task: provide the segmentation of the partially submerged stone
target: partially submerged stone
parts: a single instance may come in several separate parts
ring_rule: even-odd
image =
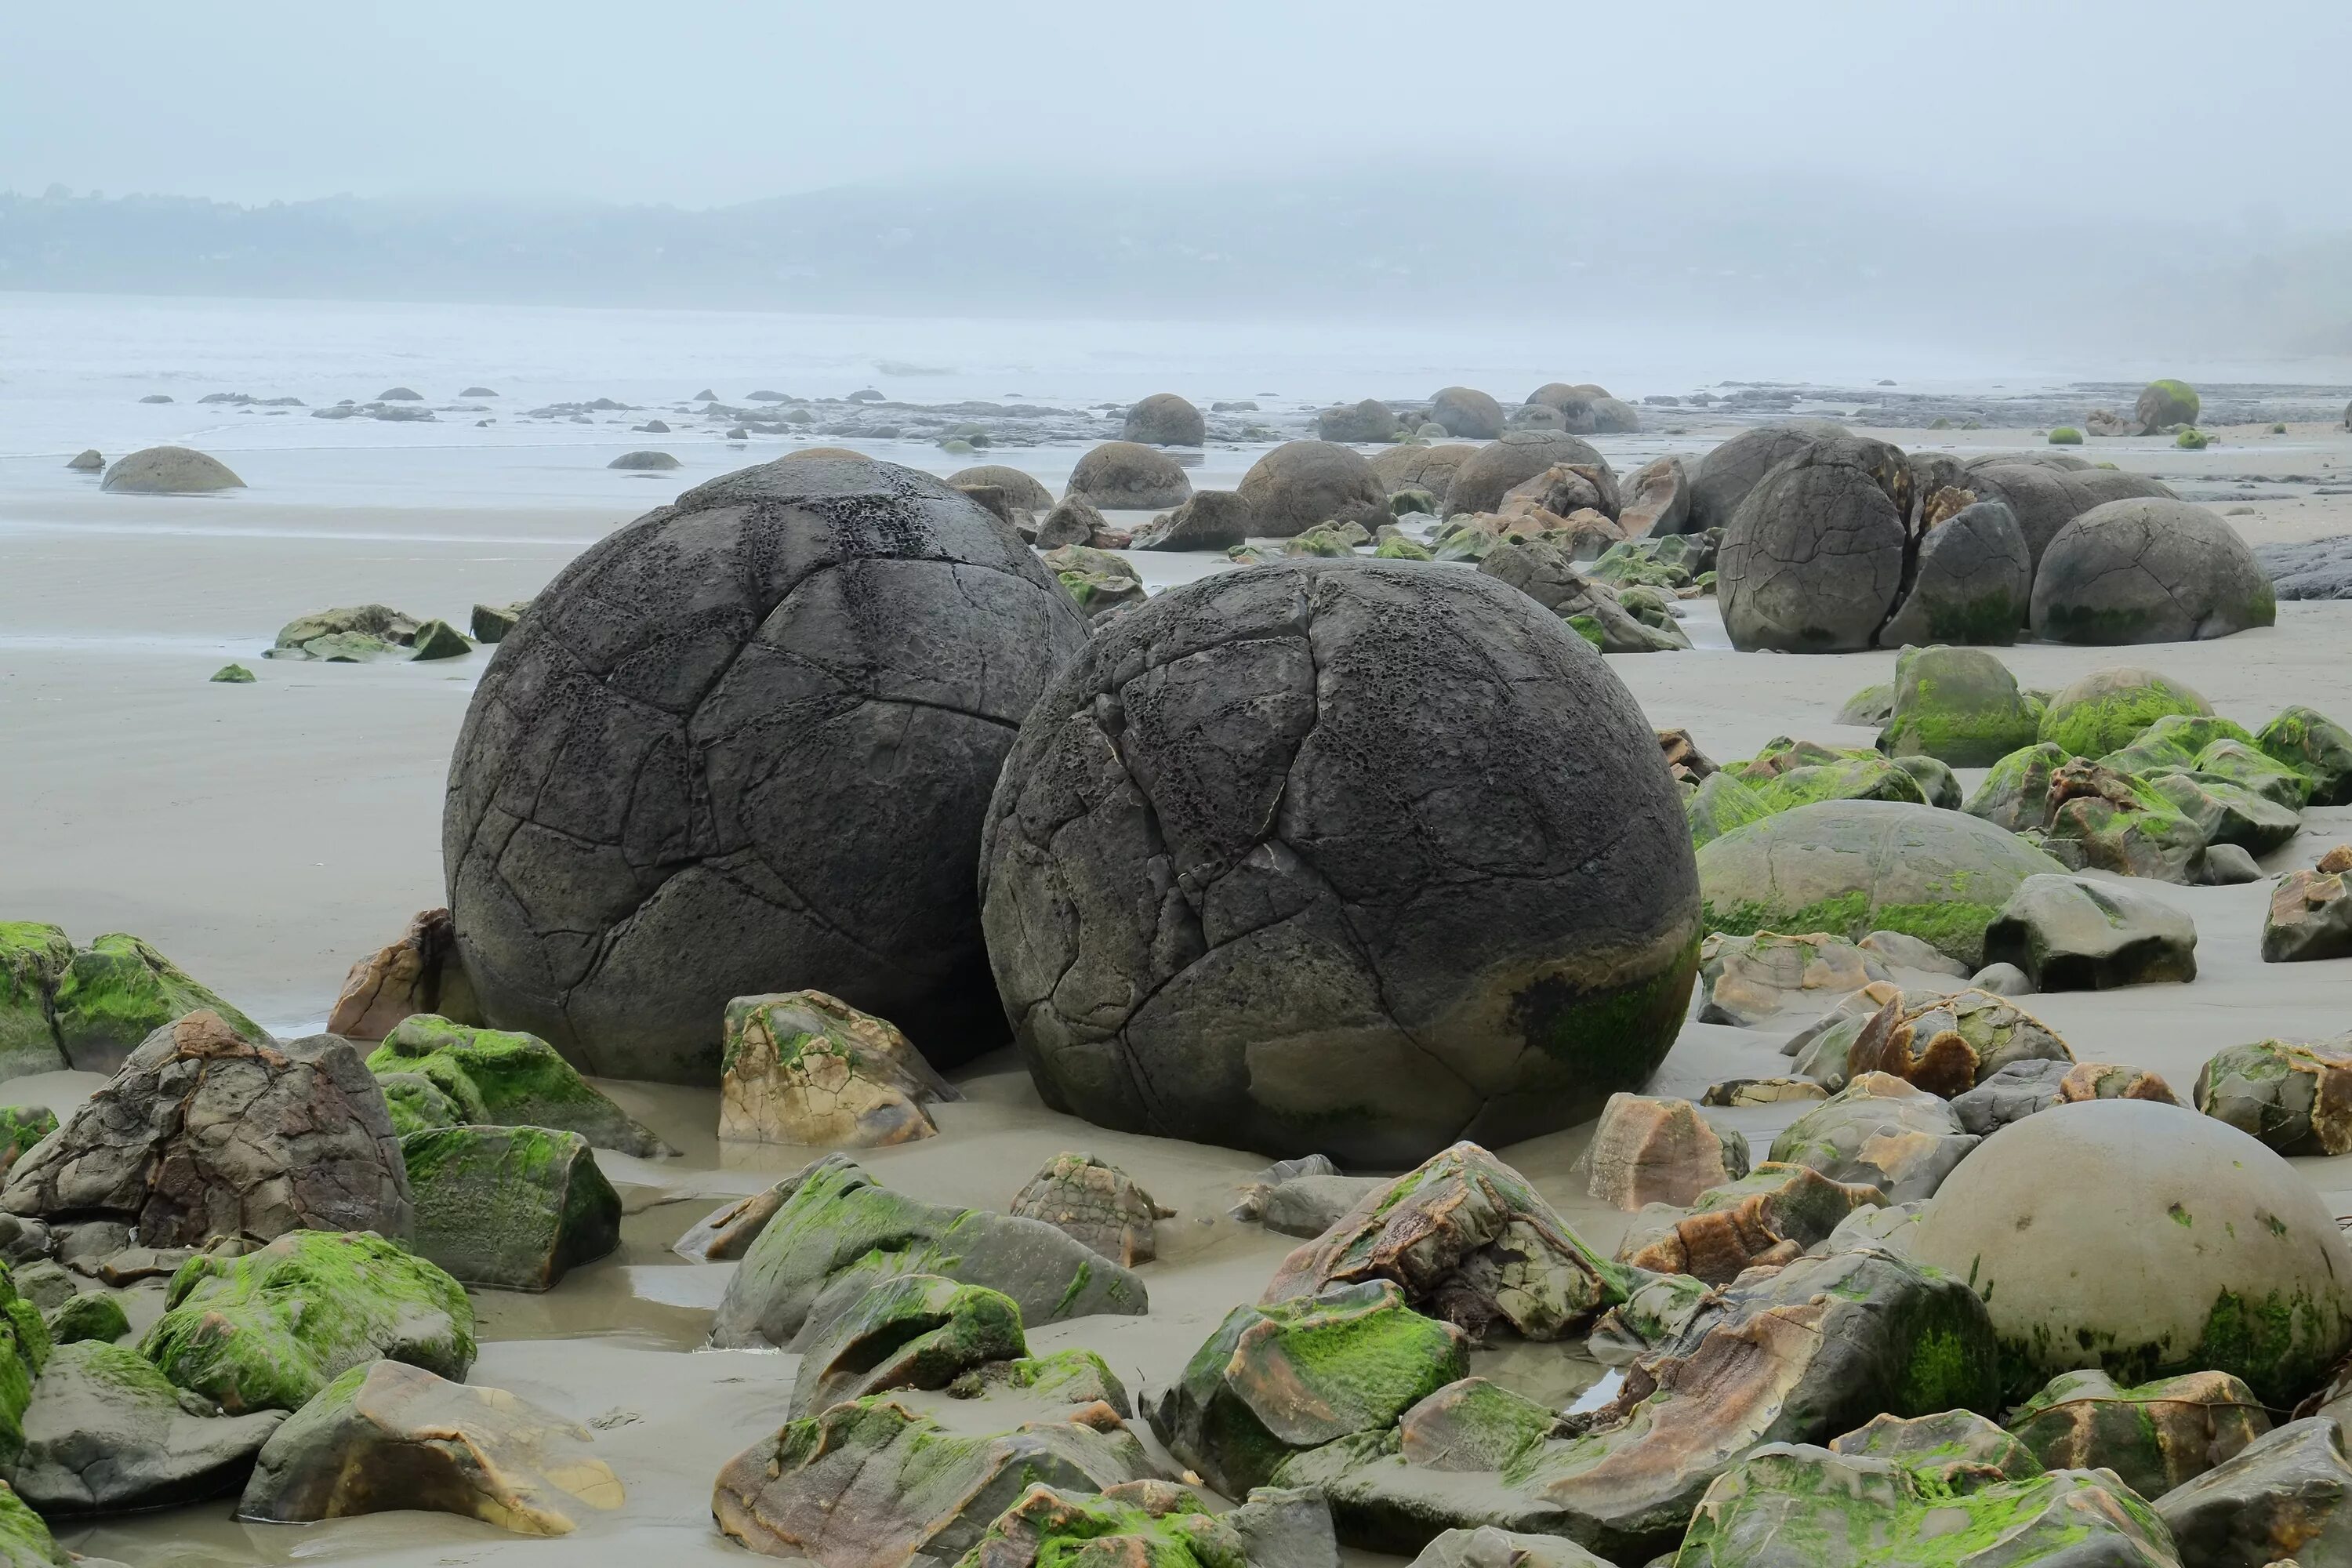
[[[55,1013],[58,1040],[68,1064],[79,1070],[114,1073],[141,1044],[165,1025],[198,1010],[214,1014],[247,1040],[262,1045],[271,1038],[258,1025],[190,976],[146,942],[126,933],[109,933],[74,953],[56,988]]]
[[[2022,882],[1984,934],[1987,961],[2013,963],[2029,976],[2037,991],[2107,989],[2129,984],[2190,982],[2196,977],[2196,932],[2192,920],[2175,906],[2132,888],[2068,875],[2037,875]]]
[[[362,1228],[405,1237],[413,1220],[406,1178],[383,1097],[351,1044],[331,1036],[257,1045],[212,1012],[194,1012],[156,1030],[59,1131],[17,1161],[0,1193],[0,1206],[21,1217],[110,1218],[129,1226],[132,1239],[150,1247],[196,1247],[224,1237],[264,1243],[295,1230]]]
[[[1905,647],[1897,657],[1891,716],[1879,738],[1879,748],[1891,756],[1924,754],[1957,767],[1988,766],[2019,748],[2034,744],[2041,718],[2040,706],[2021,691],[2013,675],[1999,658],[1977,647]],[[2012,616],[2008,626],[2012,632],[2018,621]]]
[[[1382,1279],[1338,1286],[1318,1296],[1234,1310],[1189,1361],[1183,1373],[1150,1411],[1151,1426],[1172,1454],[1228,1497],[1267,1483],[1287,1458],[1354,1435],[1386,1431],[1412,1406],[1468,1372],[1466,1342],[1460,1330],[1413,1312],[1394,1283]]]
[[[0,1080],[58,1069],[67,1065],[57,1036],[54,1009],[57,988],[74,955],[71,942],[60,927],[41,922],[0,921]]]
[[[2266,907],[2260,954],[2265,963],[2308,962],[2352,956],[2352,897],[2347,897],[2347,877],[2340,873],[2296,868],[2282,876]]]
[[[2337,1420],[2323,1415],[2288,1423],[2257,1439],[2231,1458],[2157,1500],[2156,1510],[2172,1533],[2183,1563],[2193,1564],[2330,1564],[2352,1560],[2352,1464],[2346,1459],[2344,1431]]]
[[[57,1346],[41,1374],[24,1418],[25,1447],[9,1478],[20,1497],[45,1514],[109,1513],[197,1502],[233,1490],[243,1482],[265,1442],[286,1417],[276,1410],[224,1417],[208,1403],[183,1394],[151,1363],[134,1350],[89,1339]]]
[[[1029,1327],[1103,1312],[1141,1314],[1148,1307],[1141,1280],[1054,1227],[1031,1219],[925,1203],[881,1186],[845,1156],[833,1153],[810,1166],[743,1257],[715,1316],[711,1342],[720,1347],[795,1347],[821,1297],[831,1291],[861,1291],[898,1274],[929,1273],[994,1289],[1015,1300]]]
[[[1623,1298],[1629,1282],[1625,1271],[1587,1246],[1520,1174],[1475,1144],[1465,1142],[1445,1150],[1366,1197],[1327,1233],[1291,1253],[1261,1296],[1261,1306],[1317,1296],[1335,1286],[1386,1279],[1401,1287],[1408,1303],[1479,1335],[1498,1321],[1528,1340],[1549,1341],[1570,1337]]]
[[[932,1136],[938,1131],[926,1105],[961,1099],[895,1026],[822,992],[807,990],[734,998],[724,1015],[719,1132],[721,1139],[836,1148],[881,1147]]]
[[[1689,1275],[1713,1285],[1727,1285],[1751,1266],[1785,1264],[1831,1236],[1850,1214],[1887,1202],[1876,1185],[1840,1183],[1801,1164],[1767,1163],[1740,1179],[1700,1194],[1685,1210],[1655,1205],[1634,1218],[1617,1251],[1617,1260],[1631,1267],[1663,1273]]]
[[[1845,1089],[1790,1123],[1772,1143],[1771,1161],[1805,1165],[1839,1182],[1874,1185],[1895,1203],[1930,1196],[1981,1141],[1965,1131],[1945,1100],[1889,1075],[1872,1071],[1854,1078]]]
[[[526,600],[500,605],[479,604],[473,605],[469,619],[469,632],[477,643],[494,645],[501,641],[514,629],[530,602]]]
[[[571,1533],[588,1510],[614,1510],[626,1500],[623,1482],[591,1450],[594,1436],[583,1426],[504,1390],[446,1381],[429,1371],[389,1360],[352,1367],[277,1429],[264,1447],[237,1509],[239,1519],[275,1523],[308,1522],[391,1510],[428,1510],[473,1518],[520,1535],[555,1536]]]
[[[1122,1171],[1088,1154],[1066,1152],[1056,1155],[1014,1195],[1010,1213],[1051,1225],[1107,1258],[1126,1267],[1156,1258],[1156,1220],[1174,1215]]]
[[[1700,1021],[1755,1028],[1784,1013],[1819,1012],[1867,984],[1890,978],[1882,962],[1844,937],[1818,932],[1789,935],[1761,931],[1752,936],[1712,934],[1702,942]]]
[[[2221,1372],[2189,1373],[2121,1388],[2104,1371],[2085,1370],[2060,1374],[2020,1407],[2007,1426],[2047,1469],[2110,1469],[2141,1497],[2155,1499],[2229,1459],[2272,1428],[2269,1417],[2244,1383]]]
[[[466,1285],[541,1292],[559,1283],[571,1269],[611,1254],[620,1244],[621,1199],[597,1166],[588,1143],[579,1134],[535,1126],[463,1125],[416,1131],[401,1142],[415,1208],[414,1249]]]
[[[586,1080],[547,1041],[528,1034],[467,1026],[432,1014],[416,1014],[400,1021],[366,1061],[375,1074],[412,1073],[424,1077],[450,1098],[467,1123],[541,1126],[578,1133],[594,1146],[642,1157],[673,1153],[667,1144]]]
[[[211,683],[241,684],[254,684],[257,679],[249,668],[238,663],[233,662],[223,666],[207,679]]]
[[[828,1321],[812,1325],[812,1341],[802,1357],[788,1409],[793,1419],[816,1414],[848,1400],[905,1389],[939,1390],[991,1363],[1015,1362],[1028,1355],[1019,1307],[1003,1293],[929,1275],[910,1275],[883,1281],[841,1307]],[[1114,1402],[1125,1415],[1124,1400]]]
[[[358,636],[383,645],[402,646],[410,643],[421,624],[418,618],[379,603],[326,609],[299,617],[281,627],[274,642],[277,648],[300,648],[321,638]]]
[[[176,1384],[237,1414],[266,1409],[299,1410],[330,1383],[358,1365],[382,1359],[404,1362],[461,1382],[475,1359],[474,1315],[462,1287],[443,1270],[375,1234],[298,1231],[243,1256],[199,1255],[177,1272],[166,1294],[166,1311],[142,1341],[141,1351]]]
[[[2196,1109],[2287,1155],[2352,1153],[2352,1040],[2299,1043],[2271,1039],[2225,1048],[2205,1061],[2192,1089]]]
[[[1615,1208],[1631,1211],[1654,1204],[1681,1205],[1696,1202],[1702,1193],[1745,1176],[1750,1161],[1746,1138],[1737,1131],[1716,1128],[1688,1100],[1643,1097],[1622,1092],[1612,1097],[1602,1111],[1588,1150],[1590,1195]]]
[[[478,1007],[457,952],[454,923],[446,909],[430,909],[414,916],[399,940],[352,965],[328,1020],[325,1032],[358,1041],[380,1041],[411,1016],[426,1013],[464,1024],[478,1018]]]
[[[465,636],[445,621],[436,618],[420,624],[412,639],[412,661],[431,661],[464,657],[473,652],[473,645]]]

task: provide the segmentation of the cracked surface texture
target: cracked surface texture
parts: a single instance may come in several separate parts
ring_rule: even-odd
[[[2027,617],[2032,574],[2032,554],[2008,505],[1998,500],[1975,502],[1926,531],[1920,541],[1911,588],[1876,638],[1882,647],[1945,643],[2005,646],[2013,644]]]
[[[1370,528],[1387,520],[1386,489],[1368,461],[1352,448],[1326,440],[1285,442],[1256,459],[1236,489],[1250,513],[1252,533],[1265,537],[1291,537],[1327,521],[1356,522]]]
[[[1447,514],[1497,511],[1508,491],[1558,464],[1594,465],[1607,472],[1610,466],[1596,449],[1578,437],[1556,430],[1515,429],[1480,447],[1457,467],[1444,501]]]
[[[971,883],[982,812],[1018,721],[1057,667],[1087,641],[1077,610],[1004,523],[937,479],[886,463],[803,456],[722,476],[606,538],[568,566],[499,650],[476,695],[450,766],[443,853],[461,950],[486,1014],[500,1026],[540,1035],[593,1074],[710,1084],[719,1080],[722,1010],[731,997],[807,986],[891,1019],[943,1066],[989,1048],[1004,1032],[989,988]]]
[[[1710,449],[1692,471],[1687,532],[1728,526],[1741,502],[1764,476],[1781,462],[1822,440],[1846,437],[1846,428],[1828,420],[1804,419],[1745,430]]]
[[[1959,484],[1983,500],[2001,500],[2008,504],[2025,540],[2036,569],[2058,532],[2074,519],[2097,506],[2115,500],[2137,498],[2172,498],[2171,489],[2151,477],[2117,470],[2059,464],[2051,460],[2054,454],[2028,459],[2004,454],[1969,462]]]
[[[2080,514],[2059,532],[2042,556],[2031,601],[2034,633],[2047,640],[2099,645],[2201,640],[2275,623],[2275,602],[2267,575],[2238,532],[2206,508],[2160,498],[2110,501]]]
[[[1868,648],[1891,613],[1908,574],[1910,469],[1899,449],[1868,438],[1843,437],[1809,442],[1759,479],[1733,513],[1718,552],[1718,594],[1724,624],[1735,648],[1837,653]]]
[[[1168,592],[1107,628],[1032,710],[1000,781],[982,847],[982,916],[999,988],[1026,1061],[1048,1103],[1120,1130],[1378,1165],[1413,1163],[1460,1137],[1507,1142],[1588,1119],[1613,1091],[1643,1082],[1672,1043],[1695,972],[1698,892],[1678,800],[1645,717],[1595,652],[1537,603],[1489,578],[1405,563],[1301,560],[1215,577]]]

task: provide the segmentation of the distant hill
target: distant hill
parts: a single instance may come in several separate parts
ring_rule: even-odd
[[[2220,221],[2184,216],[2125,217],[2062,206],[2007,211],[1929,190],[1870,189],[1831,183],[1645,181],[1531,162],[1524,169],[1321,176],[1254,175],[1220,182],[1087,181],[1057,188],[976,183],[840,189],[698,212],[665,207],[335,199],[252,207],[184,198],[0,195],[0,289],[283,297],[755,308],[905,313],[1351,314],[1381,310],[1463,316],[1776,323],[1901,338],[1952,332],[2022,343],[2256,353],[2352,352],[2352,237],[2342,232],[2254,237]]]

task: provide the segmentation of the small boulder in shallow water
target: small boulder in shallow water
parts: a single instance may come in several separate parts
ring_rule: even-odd
[[[42,1371],[25,1416],[26,1447],[10,1477],[19,1497],[47,1515],[116,1512],[201,1501],[234,1489],[245,1480],[257,1453],[286,1416],[274,1409],[240,1416],[222,1416],[208,1401],[182,1392],[136,1350],[85,1339],[56,1347]]]
[[[820,991],[737,997],[728,1005],[724,1019],[719,1137],[730,1141],[789,1143],[818,1148],[866,1148],[930,1138],[938,1130],[926,1106],[961,1099],[896,1026]]]
[[[1116,1167],[1085,1153],[1065,1152],[1055,1157],[1014,1196],[1010,1213],[1047,1223],[1122,1266],[1151,1261],[1156,1256],[1156,1221],[1176,1212],[1160,1206],[1133,1179]]]
[[[503,640],[514,628],[530,601],[525,600],[500,605],[477,604],[472,607],[469,627],[473,639],[478,643],[494,645]]]
[[[619,1246],[622,1203],[579,1134],[544,1128],[463,1125],[419,1131],[401,1140],[415,1211],[414,1250],[467,1285],[527,1291],[550,1290],[571,1268],[607,1256]]]
[[[243,480],[225,464],[205,453],[180,447],[166,446],[142,449],[120,458],[106,470],[100,486],[105,491],[123,493],[179,494],[204,493],[245,487]]]
[[[105,467],[102,456],[97,448],[84,449],[68,461],[67,467],[69,470],[80,472],[99,472]]]
[[[587,1429],[503,1390],[450,1382],[415,1366],[381,1360],[344,1373],[270,1436],[237,1508],[239,1519],[266,1522],[307,1522],[390,1510],[439,1511],[473,1518],[520,1535],[557,1536],[571,1533],[589,1510],[610,1511],[626,1500],[622,1480],[590,1451],[594,1436]]]
[[[412,639],[412,659],[421,661],[438,660],[467,656],[472,651],[472,644],[446,621],[432,619],[420,624]]]
[[[630,471],[658,471],[677,469],[681,464],[673,455],[659,450],[640,450],[624,454],[611,460],[607,465],[608,468]]]
[[[254,682],[256,679],[252,671],[240,664],[233,663],[223,666],[208,679],[215,683],[247,684]]]

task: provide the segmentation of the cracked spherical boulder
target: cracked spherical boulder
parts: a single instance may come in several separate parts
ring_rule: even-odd
[[[2240,533],[2208,509],[2172,500],[2145,499],[2108,502],[2083,513],[2061,530],[2042,557],[2032,595],[2032,623],[2035,635],[2048,641],[2105,646],[2210,639],[2275,623],[2275,598],[2270,579]]]
[[[1444,500],[1447,515],[1498,511],[1507,492],[1558,464],[1593,465],[1606,473],[1612,470],[1598,450],[1578,437],[1556,430],[1515,429],[1478,448],[1455,469],[1453,482]]]
[[[1250,511],[1250,532],[1256,537],[1288,538],[1327,522],[1353,522],[1369,528],[1388,520],[1387,490],[1362,455],[1332,441],[1287,441],[1261,457],[1245,474],[1236,491]]]
[[[1692,470],[1686,532],[1700,532],[1711,528],[1726,528],[1749,491],[1778,464],[1823,439],[1846,437],[1845,427],[1826,420],[1803,419],[1750,428],[1715,447]]]
[[[1046,1102],[1109,1128],[1375,1165],[1411,1164],[1463,1136],[1500,1143],[1576,1123],[1648,1077],[1676,1035],[1696,970],[1698,904],[1686,830],[1654,731],[1599,655],[1536,602],[1484,576],[1381,562],[1297,560],[1173,588],[1107,627],[1030,712],[992,803],[982,859],[983,921],[1004,1009]]]
[[[1016,725],[1060,664],[1087,642],[1071,599],[1003,522],[940,480],[887,463],[801,458],[746,469],[700,486],[585,551],[541,595],[484,673],[453,757],[443,830],[445,865],[461,952],[488,1019],[545,1038],[588,1072],[714,1085],[719,1075],[722,1012],[733,996],[816,988],[892,1021],[943,1066],[989,1048],[1004,1032],[988,981],[972,885],[981,817]]]
[[[2170,488],[2146,475],[2087,467],[2080,459],[2052,454],[2031,456],[1998,454],[1970,462],[1956,483],[1972,492],[1979,502],[1996,500],[2008,504],[2036,566],[2059,531],[2076,517],[2105,502],[2134,498],[2172,498]]]
[[[2012,1394],[2022,1396],[2057,1373],[2094,1366],[2127,1384],[2204,1370],[2238,1376],[2272,1407],[2293,1406],[2352,1343],[2352,1254],[2327,1205],[2293,1166],[2247,1134],[2193,1110],[2147,1100],[2114,1099],[2060,1105],[2006,1126],[1981,1143],[1946,1181],[1915,1233],[1915,1257],[1973,1285],[2001,1338],[2003,1373]]]
[[[998,489],[1012,507],[1042,515],[1052,509],[1055,500],[1048,488],[1025,471],[1007,465],[984,464],[965,468],[947,476],[946,483],[954,488],[984,487]]]
[[[1726,628],[1736,648],[1840,653],[1870,647],[1893,610],[1908,573],[1911,473],[1899,449],[1868,438],[1844,437],[1811,442],[1771,469],[1748,494],[1731,518],[1717,557],[1718,595]]]
[[[1912,584],[1895,613],[1877,635],[1880,647],[1937,643],[2005,646],[2013,644],[2029,614],[2032,568],[2031,552],[2009,507],[2001,501],[1979,501],[1965,507],[1927,530],[1919,542]]]
[[[1158,448],[1136,441],[1122,440],[1101,443],[1082,456],[1074,468],[1065,490],[1066,497],[1082,497],[1104,510],[1168,510],[1182,504],[1192,494],[1191,483],[1181,464]]]

